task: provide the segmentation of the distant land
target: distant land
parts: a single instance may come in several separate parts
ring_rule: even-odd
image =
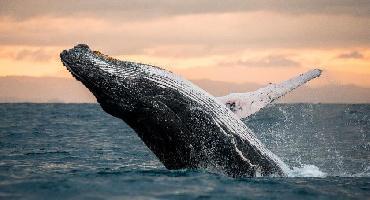
[[[41,77],[13,76],[9,76],[5,77],[0,77],[0,103],[24,102],[41,103],[96,103],[96,99],[90,93],[81,83],[71,78]],[[352,85],[327,85],[313,88],[306,86],[301,87],[282,98],[279,102],[286,103],[370,103],[370,88],[364,88]],[[216,96],[221,96],[233,92],[243,92],[252,91],[264,86],[259,84],[251,83],[246,83],[238,84],[234,83],[208,80],[191,80],[196,84],[210,93]]]

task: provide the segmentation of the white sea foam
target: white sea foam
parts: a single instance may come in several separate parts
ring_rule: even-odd
[[[326,177],[327,175],[326,173],[321,171],[317,166],[313,165],[304,165],[300,167],[292,167],[294,168],[288,171],[288,176],[291,177]]]

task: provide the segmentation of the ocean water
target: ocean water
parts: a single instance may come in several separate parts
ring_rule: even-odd
[[[164,167],[125,123],[107,114],[96,104],[0,104],[0,199],[172,199],[370,199],[370,105],[300,104],[277,104],[269,107],[244,121],[266,146],[294,169],[288,178],[265,177],[233,179],[220,174],[203,170],[182,170],[174,171],[166,170]]]

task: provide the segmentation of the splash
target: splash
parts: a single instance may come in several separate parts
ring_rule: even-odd
[[[288,176],[291,177],[326,177],[327,175],[326,173],[321,171],[317,166],[313,165],[304,165],[300,167],[293,167],[292,169],[288,171]]]

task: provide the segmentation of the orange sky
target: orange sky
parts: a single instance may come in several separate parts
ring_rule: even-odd
[[[62,1],[51,2],[44,0],[34,1],[0,0],[0,76],[20,75],[31,76],[56,76],[71,77],[60,63],[59,53],[64,49],[73,47],[76,43],[87,43],[92,48],[121,59],[136,61],[160,66],[191,79],[208,79],[235,82],[249,82],[264,83],[280,81],[313,68],[320,68],[324,70],[324,77],[314,82],[310,85],[331,84],[352,84],[370,88],[370,3],[366,1],[329,1],[325,0],[279,1],[231,1],[227,4],[222,1],[200,0],[181,1],[176,2],[167,0],[151,1]]]

